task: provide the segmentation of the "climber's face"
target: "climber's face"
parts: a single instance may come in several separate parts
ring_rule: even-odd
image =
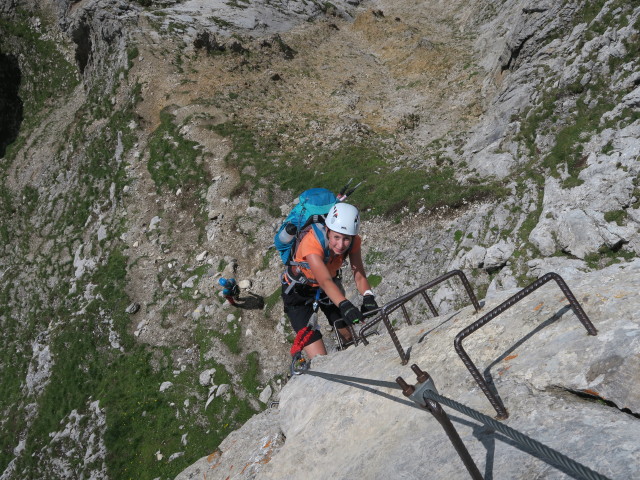
[[[352,236],[343,234],[329,230],[327,235],[329,244],[329,248],[334,254],[339,255],[344,253],[348,248],[351,243],[353,238]]]

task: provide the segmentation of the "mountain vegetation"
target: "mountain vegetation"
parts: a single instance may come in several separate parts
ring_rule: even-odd
[[[372,0],[209,1],[191,0],[0,0],[0,373],[0,478],[171,478],[217,447],[230,432],[267,407],[286,383],[292,334],[280,304],[280,260],[271,247],[273,234],[300,192],[315,185],[337,190],[351,178],[363,183],[351,199],[363,211],[364,258],[379,299],[385,303],[448,271],[460,269],[467,273],[479,298],[504,290],[521,288],[548,271],[590,272],[633,261],[640,252],[640,6],[621,0],[567,0],[532,4],[518,0],[427,2]],[[433,290],[432,299],[440,312],[453,312],[464,304],[463,293],[448,283]],[[236,277],[242,285],[242,308],[233,308],[220,296],[219,277]]]

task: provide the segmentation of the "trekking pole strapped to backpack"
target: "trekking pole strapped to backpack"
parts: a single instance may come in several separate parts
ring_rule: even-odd
[[[355,192],[355,190],[364,182],[360,182],[354,186],[354,187],[347,191],[347,189],[353,178],[351,178],[347,183],[340,191],[337,197],[340,202],[344,201],[348,197]]]

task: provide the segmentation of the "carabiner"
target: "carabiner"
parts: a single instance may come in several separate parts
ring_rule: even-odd
[[[302,355],[301,351],[293,355],[291,366],[290,370],[292,375],[300,375],[310,368],[310,360],[306,360]]]

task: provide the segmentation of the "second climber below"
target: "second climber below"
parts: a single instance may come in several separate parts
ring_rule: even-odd
[[[358,234],[360,222],[359,211],[355,206],[344,203],[337,203],[330,210],[326,217],[325,226],[319,229],[311,228],[302,231],[293,255],[293,260],[283,275],[282,294],[284,309],[296,334],[306,327],[313,313],[313,304],[319,288],[320,290],[319,306],[332,326],[342,318],[349,326],[363,321],[363,314],[378,308],[374,295],[365,273],[361,253],[362,240]],[[360,310],[347,298],[338,276],[341,266],[348,257],[357,290],[364,296]],[[327,355],[321,332],[315,329],[303,348],[309,360],[317,355]],[[337,329],[346,343],[352,340],[350,330],[345,327]],[[326,250],[322,245],[318,238],[318,230],[326,234]]]

